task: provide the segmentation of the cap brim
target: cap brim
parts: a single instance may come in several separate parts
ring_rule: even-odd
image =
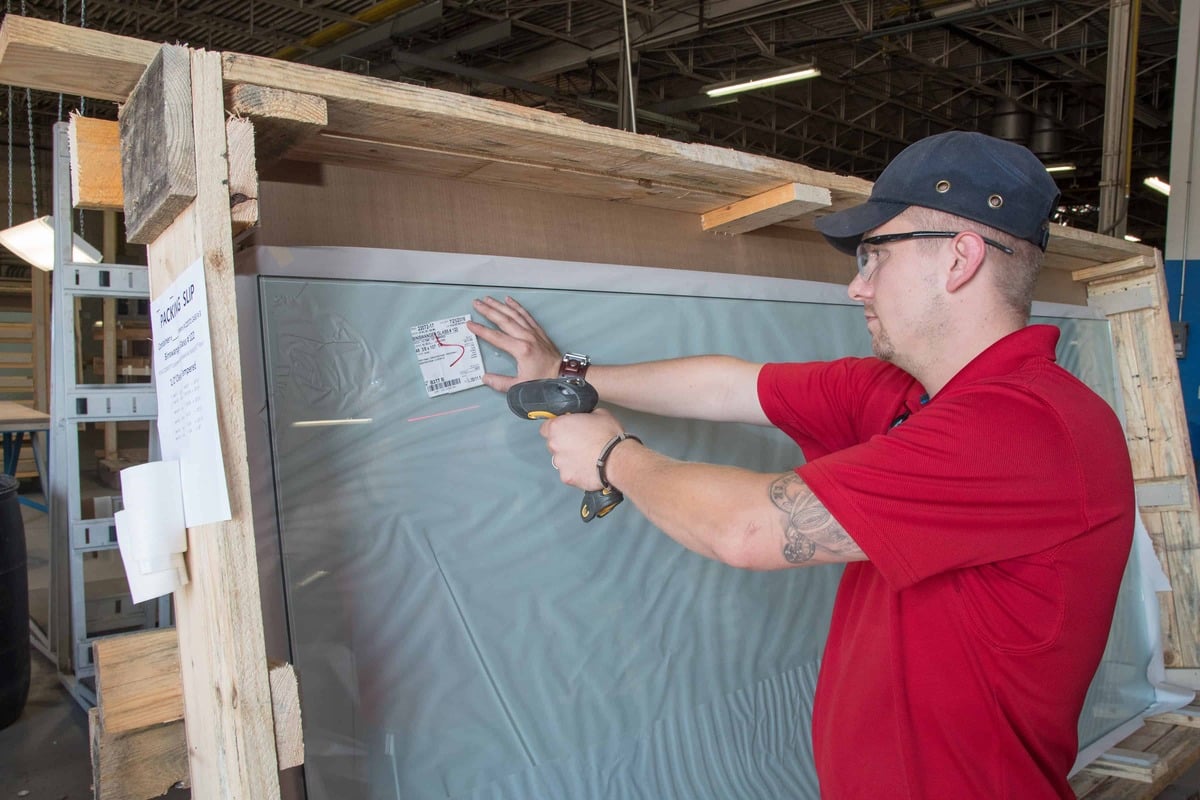
[[[815,226],[831,245],[841,252],[853,255],[864,234],[884,224],[908,208],[911,204],[889,201],[869,200],[865,203],[816,219]]]

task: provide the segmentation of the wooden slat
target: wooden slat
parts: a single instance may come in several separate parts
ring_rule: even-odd
[[[99,709],[93,708],[88,711],[90,747],[93,778],[93,797],[97,800],[144,800],[164,794],[175,784],[188,777],[188,754],[186,737],[182,723],[178,722],[134,731],[123,735],[106,734],[99,718]]]
[[[1187,727],[1200,728],[1200,704],[1193,703],[1175,711],[1163,713],[1148,718],[1149,721],[1173,725],[1178,725]]]
[[[248,119],[230,118],[226,123],[229,154],[229,182],[231,225],[235,235],[258,224],[259,216],[258,193],[258,176],[256,163],[256,129]]]
[[[0,83],[115,101],[124,102],[159,48],[157,44],[138,39],[11,14],[5,17],[0,33]]]
[[[193,792],[196,797],[231,796],[271,799],[279,796],[269,682],[267,673],[247,464],[233,267],[232,234],[229,211],[227,144],[219,54],[191,52],[191,98],[195,145],[196,198],[148,247],[151,296],[157,298],[176,277],[197,260],[204,265],[218,425],[232,520],[188,529],[189,582],[174,594],[181,663]],[[154,117],[139,122],[131,102],[122,113],[135,129],[154,124]]]
[[[31,338],[33,331],[33,325],[30,323],[0,323],[0,339],[20,339],[27,340]]]
[[[189,51],[184,47],[164,45],[149,66],[119,113],[121,156],[127,241],[139,244],[150,244],[196,196],[196,173],[191,104],[182,101],[191,96]]]
[[[1155,269],[1155,261],[1152,254],[1140,254],[1135,256],[1108,263],[1104,263],[1091,267],[1073,272],[1071,277],[1078,282],[1090,283],[1108,278],[1135,274]]]
[[[123,211],[123,193],[120,156],[119,127],[115,121],[94,119],[72,114],[69,125],[72,201],[73,207],[98,210]]]
[[[1154,783],[1166,772],[1167,764],[1157,754],[1120,748],[1111,748],[1086,767],[1090,772],[1116,777],[1143,783]]]
[[[106,728],[102,720],[107,716],[102,705],[89,710],[89,728],[94,790],[93,797],[99,800],[143,800],[161,795],[173,785],[190,780],[186,730],[181,719],[118,733]],[[282,771],[303,764],[304,750],[300,732],[302,728],[295,672],[289,663],[271,666],[269,673],[273,714],[276,724],[276,749],[279,755],[278,769]],[[179,673],[177,668],[173,675],[178,681]]]
[[[755,196],[709,211],[701,216],[701,226],[704,231],[729,234],[740,234],[807,215],[816,210],[828,208],[831,202],[830,192],[827,188],[793,183],[776,188]]]
[[[304,763],[304,748],[302,730],[298,680],[293,665],[285,663],[277,663],[270,666],[269,675],[272,707],[275,724],[275,742],[280,771]]]
[[[181,719],[183,714],[177,635],[175,629],[162,629],[96,639],[93,649],[95,659],[97,695],[104,729],[111,734],[118,734],[145,727]]]
[[[1081,800],[1152,800],[1195,763],[1200,754],[1200,728],[1173,725],[1147,720],[1139,730],[1118,744],[1118,755],[1123,750],[1151,758],[1154,762],[1112,764],[1113,771],[1125,773],[1124,777],[1112,777],[1104,771],[1112,761],[1102,762],[1098,768],[1091,764],[1071,779],[1071,786]]]
[[[326,101],[319,96],[278,88],[246,84],[237,84],[229,88],[228,106],[233,114],[249,117],[253,124],[258,165],[265,166],[278,160],[294,147],[313,136],[328,125],[328,113]]]

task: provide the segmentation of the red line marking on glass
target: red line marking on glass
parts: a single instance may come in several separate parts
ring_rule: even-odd
[[[443,416],[455,414],[471,410],[477,409],[481,406],[477,405],[462,408],[428,415],[410,418],[405,421],[409,422],[415,422]]]
[[[446,348],[458,348],[460,351],[460,355],[451,362],[450,367],[452,367],[465,356],[465,345],[451,343],[449,344],[442,342],[435,330],[434,334],[435,340],[439,346]]]

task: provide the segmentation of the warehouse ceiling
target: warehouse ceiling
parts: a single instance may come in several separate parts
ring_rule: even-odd
[[[1142,186],[1144,176],[1167,177],[1180,0],[1066,1],[1040,0],[405,0],[70,0],[7,0],[7,8],[17,13],[158,41],[277,57],[518,103],[642,133],[741,149],[873,180],[900,148],[926,135],[955,128],[996,133],[1030,146],[1048,164],[1073,163],[1075,172],[1055,174],[1063,193],[1062,222],[1097,230],[1104,134],[1111,4],[1135,9],[1136,52],[1127,231],[1160,248],[1165,242],[1166,198]],[[755,77],[800,64],[815,65],[820,77],[714,101],[702,91],[710,84]],[[35,139],[44,146],[50,124],[63,113],[59,96],[34,95]],[[87,101],[87,114],[114,116],[112,104]],[[23,147],[20,93],[13,142]],[[637,113],[631,120],[626,99],[632,83]],[[66,99],[68,112],[79,98]]]

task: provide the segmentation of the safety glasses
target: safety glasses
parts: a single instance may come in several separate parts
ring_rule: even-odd
[[[870,281],[880,264],[883,251],[877,248],[882,245],[917,239],[948,239],[959,235],[963,231],[911,231],[898,233],[884,234],[863,238],[856,249],[858,275],[865,281]],[[1014,250],[992,239],[981,237],[985,244],[996,248],[1008,255],[1012,255]]]

